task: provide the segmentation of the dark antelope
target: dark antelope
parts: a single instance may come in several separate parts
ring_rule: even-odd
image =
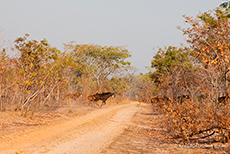
[[[228,103],[229,96],[227,94],[226,96],[218,97],[218,103],[219,103],[222,104],[220,103],[226,104],[227,101]]]
[[[100,107],[101,107],[106,104],[106,100],[113,95],[115,94],[110,92],[106,92],[104,93],[97,93],[93,95],[89,95],[88,98],[89,100],[94,102],[99,106],[97,102],[97,101],[102,100],[102,103]]]

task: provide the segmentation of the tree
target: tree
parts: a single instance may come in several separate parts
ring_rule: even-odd
[[[193,19],[190,17],[184,16],[185,20],[191,27],[182,30],[184,35],[188,36],[187,42],[190,43],[195,55],[197,55],[197,60],[205,67],[208,72],[212,74],[211,82],[214,87],[213,91],[216,95],[216,102],[220,92],[226,93],[227,87],[227,74],[229,70],[230,39],[229,40],[230,33],[229,28],[229,21],[226,13],[222,10],[218,8],[212,12],[206,12],[200,15],[195,19]]]
[[[152,61],[151,62],[151,67],[155,69],[156,70],[155,73],[159,75],[163,75],[169,73],[171,74],[172,72],[172,68],[174,68],[178,66],[188,67],[192,67],[192,57],[189,48],[179,48],[179,49],[176,47],[170,46],[166,48],[166,46],[164,49],[160,48],[159,49],[156,55],[154,56]]]
[[[154,81],[155,79],[155,82],[162,94],[167,95],[173,95],[170,97],[176,97],[176,95],[180,94],[182,89],[187,89],[185,88],[181,89],[180,84],[178,84],[181,79],[181,76],[185,70],[190,70],[191,71],[193,67],[193,57],[190,50],[187,48],[179,48],[170,46],[166,48],[162,49],[160,47],[157,53],[153,58],[151,62],[151,67],[155,69],[151,76]]]
[[[9,57],[7,54],[5,49],[4,48],[1,52],[0,50],[0,111],[5,111],[6,109],[6,104],[10,103],[15,97],[9,97],[9,96],[13,90],[16,83],[17,77],[16,75],[18,70],[14,68],[16,63],[15,59]]]
[[[103,87],[105,79],[112,75],[116,70],[124,68],[130,65],[130,62],[124,60],[132,56],[131,55],[126,48],[125,50],[123,47],[115,47],[111,46],[107,47],[107,46],[94,45],[82,44],[83,45],[74,44],[74,42],[71,42],[67,44],[66,43],[65,48],[67,53],[71,53],[73,55],[74,61],[82,65],[83,66],[81,71],[83,74],[87,74],[92,77],[93,80],[96,81],[96,87],[99,91],[103,90]]]
[[[228,16],[224,10],[217,8],[212,11],[201,13],[203,14],[198,15],[195,19],[184,15],[185,22],[189,24],[189,28],[182,29],[184,35],[187,36],[187,41],[190,45],[192,53],[196,55],[197,65],[200,65],[198,78],[199,84],[203,87],[206,87],[201,90],[206,92],[205,99],[207,101],[203,102],[197,101],[194,105],[194,102],[188,102],[194,106],[188,110],[194,113],[188,116],[190,120],[195,118],[190,117],[196,115],[197,113],[198,121],[192,121],[192,127],[188,126],[182,128],[188,132],[191,131],[187,136],[187,138],[191,138],[194,136],[204,133],[209,134],[202,137],[204,138],[209,137],[217,133],[214,137],[216,141],[220,141],[224,142],[228,141],[228,137],[230,133],[229,129],[230,119],[229,120],[230,114],[229,110],[230,104],[227,98],[223,104],[219,101],[222,95],[225,99],[229,94],[227,82],[227,76],[229,71],[230,45],[229,39],[230,35],[230,27],[229,20]],[[183,117],[186,123],[188,117]],[[203,112],[203,116],[199,117],[198,114],[202,115]],[[184,110],[186,106],[180,109]],[[181,114],[176,114],[181,116]]]
[[[19,60],[19,68],[18,77],[19,75],[18,83],[22,90],[21,97],[22,95],[22,102],[18,108],[21,108],[24,113],[22,114],[27,115],[28,111],[34,110],[44,104],[39,94],[43,93],[45,91],[50,91],[46,96],[45,101],[50,96],[49,93],[55,88],[57,84],[60,80],[60,67],[56,66],[60,63],[56,63],[59,61],[58,57],[60,57],[60,51],[54,47],[51,47],[48,43],[46,39],[44,39],[39,42],[35,40],[28,40],[29,35],[27,33],[24,37],[20,37],[15,40],[15,48],[19,51],[20,55]],[[33,101],[36,99],[38,101]]]

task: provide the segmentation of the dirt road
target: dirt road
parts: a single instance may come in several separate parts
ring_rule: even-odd
[[[121,134],[131,121],[132,116],[137,112],[138,108],[136,102],[131,102],[131,103],[100,109],[91,112],[83,116],[74,117],[70,120],[60,123],[54,125],[37,127],[37,130],[24,134],[20,136],[16,136],[13,140],[7,141],[0,145],[0,153],[14,154],[16,153],[20,154],[35,153],[62,154],[66,153],[70,154],[81,153],[87,154],[88,153],[101,153],[101,151],[112,143],[115,138]]]

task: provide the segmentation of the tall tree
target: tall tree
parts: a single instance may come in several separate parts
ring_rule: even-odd
[[[22,102],[20,107],[24,113],[22,114],[26,115],[29,110],[35,109],[40,106],[41,101],[33,102],[33,100],[38,99],[39,94],[46,90],[46,91],[52,87],[54,88],[60,79],[60,72],[57,68],[57,64],[58,58],[60,54],[60,51],[54,47],[50,46],[46,39],[44,39],[39,42],[35,40],[28,40],[29,35],[27,34],[23,37],[17,38],[15,41],[15,48],[19,51],[20,55],[19,60],[19,68],[20,70],[18,76],[20,76],[18,83],[23,88],[22,98],[23,96]]]
[[[170,46],[166,48],[162,49],[160,47],[157,53],[153,58],[151,62],[151,67],[155,69],[151,76],[154,81],[155,79],[155,82],[159,89],[160,95],[168,95],[168,97],[177,97],[177,95],[181,95],[187,91],[191,86],[191,84],[187,84],[182,86],[182,80],[184,72],[191,72],[193,67],[193,57],[190,50],[187,48],[179,48]],[[187,79],[186,78],[187,83],[191,82],[191,80]]]
[[[227,88],[227,73],[229,72],[230,48],[230,33],[229,29],[230,29],[229,19],[226,12],[218,8],[213,11],[204,13],[198,16],[194,19],[190,17],[184,16],[186,22],[191,26],[186,29],[181,29],[187,37],[187,42],[191,44],[191,48],[192,48],[200,63],[205,67],[212,77],[211,80],[214,87],[215,87],[214,92],[218,96],[221,91],[226,92]]]
[[[114,73],[117,69],[125,68],[125,67],[130,65],[130,62],[126,61],[127,58],[131,57],[131,55],[128,51],[128,50],[123,48],[123,47],[104,46],[88,44],[83,44],[81,45],[70,42],[70,43],[65,45],[66,49],[67,52],[72,53],[75,60],[77,62],[83,65],[84,67],[85,68],[81,71],[87,74],[90,74],[97,84],[97,88],[100,90],[102,88],[103,82],[108,77]]]
[[[151,62],[151,67],[155,69],[154,76],[157,78],[161,77],[159,76],[163,76],[166,74],[172,74],[173,68],[180,66],[187,67],[192,67],[192,56],[190,51],[189,48],[179,48],[171,46],[167,47],[163,48],[165,49],[160,48],[155,56],[153,56],[153,60]]]

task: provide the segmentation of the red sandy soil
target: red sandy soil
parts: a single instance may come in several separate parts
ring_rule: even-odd
[[[160,117],[153,110],[150,104],[139,104],[138,102],[130,101],[125,101],[118,104],[114,103],[108,103],[101,108],[94,105],[90,106],[78,103],[73,106],[72,112],[69,114],[69,108],[61,108],[57,110],[35,115],[32,119],[20,117],[19,113],[5,112],[0,113],[0,153],[7,154],[29,154],[33,153],[70,154],[82,153],[86,154],[109,153],[123,153],[125,154],[130,153],[134,154],[147,153],[184,153],[188,154],[193,153],[227,153],[225,148],[209,148],[201,147],[197,148],[187,146],[183,146],[175,143],[166,142],[164,129],[159,127]]]

